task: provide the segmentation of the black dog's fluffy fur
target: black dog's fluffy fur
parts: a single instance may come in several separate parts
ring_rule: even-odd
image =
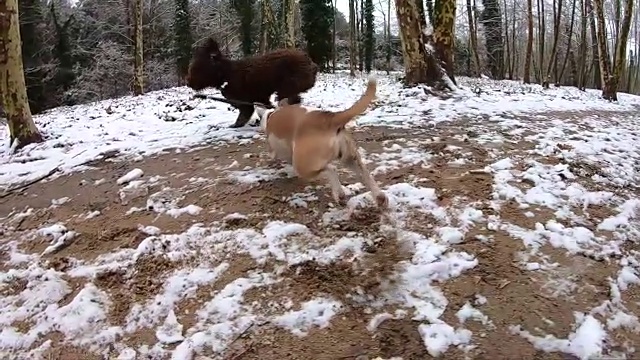
[[[210,37],[204,44],[196,48],[187,75],[187,85],[197,91],[209,87],[219,88],[223,96],[228,99],[269,104],[271,95],[276,92],[278,102],[286,97],[288,104],[296,104],[301,103],[300,94],[312,88],[315,84],[318,67],[305,52],[297,49],[280,49],[263,54],[238,60],[230,60],[221,53],[217,42]],[[253,105],[233,105],[241,111],[236,121],[231,127],[241,127],[247,123],[254,111]]]

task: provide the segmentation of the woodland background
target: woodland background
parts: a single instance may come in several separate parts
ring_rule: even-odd
[[[395,2],[380,0],[347,0],[349,13],[343,14],[334,0],[93,0],[67,1],[19,0],[22,52],[28,98],[32,113],[63,105],[71,105],[147,91],[182,85],[193,47],[209,36],[218,40],[228,56],[235,58],[256,54],[279,47],[292,46],[306,49],[323,70],[349,69],[351,63],[356,70],[403,70],[403,59]],[[548,78],[550,83],[585,88],[602,88],[596,32],[598,20],[593,8],[598,1],[603,5],[608,52],[614,60],[626,10],[630,8],[630,29],[627,53],[620,71],[619,91],[639,94],[640,90],[638,58],[640,33],[638,28],[639,12],[629,1],[573,0],[466,0],[456,2],[453,47],[453,71],[454,75],[475,76],[484,75],[496,79],[526,80],[542,84]],[[423,13],[426,32],[432,32],[439,2],[417,0],[418,10]],[[529,21],[534,28],[531,55],[527,56],[528,31]],[[525,79],[525,60],[530,57],[529,79]],[[136,50],[136,36],[142,37],[141,48]]]

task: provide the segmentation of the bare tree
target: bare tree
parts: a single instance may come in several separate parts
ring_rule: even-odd
[[[576,5],[577,1],[573,0],[571,13],[570,22],[566,29],[567,33],[568,33],[566,53],[565,54],[563,63],[559,73],[556,73],[556,77],[555,81],[557,85],[560,82],[564,74],[565,69],[568,61],[571,58],[572,63],[571,80],[572,85],[575,85],[577,78],[576,74],[577,70],[575,65],[575,61],[573,58],[572,44],[574,25],[575,21]]]
[[[607,43],[607,35],[604,18],[603,0],[594,0],[595,15],[597,18],[597,24],[596,31],[598,51],[598,55],[603,93],[610,92],[608,84],[611,80],[611,65]]]
[[[471,51],[473,55],[474,71],[476,75],[480,75],[481,71],[478,50],[477,30],[475,26],[474,8],[472,5],[471,0],[466,0],[466,5],[468,21],[470,43]]]
[[[527,21],[528,35],[527,40],[525,60],[524,69],[523,82],[526,84],[530,83],[530,69],[532,57],[533,43],[533,17],[532,0],[527,0]]]
[[[557,60],[558,45],[560,32],[560,23],[562,8],[563,0],[554,0],[554,36],[552,45],[551,56],[547,65],[546,71],[545,71],[542,84],[544,88],[548,88],[551,76],[551,72],[555,65]],[[555,5],[557,1],[557,11]]]
[[[578,83],[577,85],[579,89],[584,90],[586,86],[587,74],[586,75],[587,66],[586,68],[587,58],[587,44],[588,40],[587,35],[587,7],[586,2],[591,0],[580,0],[581,13],[581,17],[580,28],[581,28],[580,35],[579,58],[578,79]]]
[[[357,58],[356,51],[357,53],[357,42],[356,19],[356,15],[355,0],[349,0],[349,44],[350,60],[349,64],[350,68],[350,75],[355,77],[355,73]]]
[[[617,35],[615,39],[616,48],[614,53],[615,55],[612,70],[607,49],[606,38],[607,34],[604,25],[603,0],[594,0],[595,7],[598,20],[598,42],[599,56],[603,87],[602,90],[602,97],[607,100],[613,101],[617,101],[617,94],[620,77],[627,55],[627,45],[631,22],[631,18],[633,9],[633,0],[625,0],[625,6],[623,19]]]
[[[591,52],[593,75],[593,83],[596,88],[600,89],[602,86],[602,78],[600,62],[599,49],[599,44],[596,25],[595,16],[596,11],[595,11],[591,0],[584,0],[587,7],[587,12],[589,15],[590,20],[591,36],[592,40],[591,43],[592,47]],[[605,49],[606,47],[606,40],[605,42]]]
[[[19,25],[18,5],[17,0],[3,0],[0,4],[0,91],[2,98],[2,103],[8,122],[11,142],[17,149],[35,142],[41,142],[43,139],[32,118],[27,96],[21,52],[21,41]]]
[[[135,0],[134,18],[135,22],[134,31],[135,31],[134,40],[134,66],[133,89],[134,95],[140,95],[144,93],[144,81],[143,58],[143,23],[142,19],[143,15],[143,0]]]
[[[333,17],[332,36],[332,72],[334,72],[335,74],[337,59],[337,53],[336,42],[337,34],[336,15],[337,9],[336,4],[337,0],[332,0],[332,13]]]

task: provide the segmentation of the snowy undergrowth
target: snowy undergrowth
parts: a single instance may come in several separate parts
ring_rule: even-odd
[[[343,304],[320,293],[317,298],[281,314],[266,316],[242,298],[250,288],[267,286],[281,281],[277,273],[252,271],[225,284],[195,311],[196,324],[186,329],[176,320],[177,303],[194,295],[199,286],[213,285],[230,269],[229,254],[248,254],[258,265],[273,261],[288,266],[312,260],[322,264],[329,264],[349,254],[348,261],[357,261],[365,255],[362,248],[367,239],[357,235],[333,239],[314,236],[305,225],[274,220],[261,230],[245,229],[228,230],[196,224],[183,234],[159,234],[153,229],[145,230],[154,234],[142,241],[136,249],[125,249],[101,255],[93,263],[79,261],[65,276],[90,280],[100,273],[127,268],[142,256],[165,256],[175,262],[196,256],[201,262],[199,267],[176,270],[166,278],[162,291],[145,302],[132,304],[124,326],[115,326],[109,323],[106,314],[113,305],[108,294],[89,282],[66,306],[58,306],[59,302],[72,291],[62,273],[33,264],[24,269],[10,271],[2,275],[2,282],[27,281],[26,289],[18,294],[0,298],[3,330],[0,334],[0,349],[13,350],[27,349],[37,344],[38,335],[61,328],[69,343],[98,350],[108,343],[117,343],[116,338],[147,327],[155,328],[158,343],[150,349],[145,347],[133,349],[117,344],[122,354],[166,353],[165,344],[179,344],[173,354],[178,357],[209,350],[218,353],[224,351],[235,336],[252,324],[266,322],[289,330],[302,337],[312,327],[326,327],[334,316],[341,312]],[[459,242],[468,227],[483,217],[480,211],[472,209],[450,212],[436,204],[435,189],[416,187],[406,182],[387,187],[395,216],[400,220],[410,211],[423,211],[438,217],[444,226],[435,228],[438,235],[432,238],[410,231],[400,230],[398,241],[403,242],[414,255],[403,265],[397,275],[403,285],[388,289],[378,301],[370,304],[374,309],[384,303],[395,304],[401,308],[415,309],[414,319],[441,325],[424,325],[425,343],[433,354],[444,351],[449,346],[469,342],[472,336],[468,330],[454,329],[439,320],[448,302],[434,282],[458,276],[478,263],[471,254],[450,250],[449,245]],[[368,192],[351,198],[350,206],[356,208],[371,200]],[[15,326],[17,322],[31,322],[29,332],[21,333]],[[25,259],[28,254],[21,254],[14,246],[11,258]],[[336,218],[335,213],[348,210],[332,210],[323,218]],[[432,340],[430,334],[442,331],[438,339]],[[40,345],[40,350],[46,350],[47,343]]]
[[[597,358],[604,355],[614,340],[607,331],[623,328],[636,333],[640,331],[637,315],[629,311],[620,295],[631,287],[640,285],[640,269],[636,252],[626,252],[622,247],[640,240],[640,200],[637,195],[637,185],[640,175],[637,165],[640,153],[640,132],[634,124],[636,117],[631,114],[604,120],[596,115],[557,120],[539,117],[547,122],[526,123],[503,117],[495,117],[490,120],[499,125],[504,132],[513,134],[520,128],[527,132],[522,139],[534,143],[533,148],[504,155],[485,169],[494,177],[492,206],[498,209],[508,201],[515,201],[525,216],[536,217],[540,208],[550,210],[553,217],[536,222],[534,228],[527,228],[510,223],[508,219],[490,215],[487,226],[490,230],[507,232],[513,239],[520,239],[528,250],[522,257],[522,267],[530,271],[542,271],[548,273],[548,283],[542,286],[560,298],[579,296],[580,288],[576,282],[584,268],[562,269],[562,265],[551,261],[541,250],[544,245],[560,250],[568,257],[581,256],[618,265],[609,279],[609,299],[585,312],[576,312],[572,333],[564,339],[551,335],[542,336],[532,335],[540,329],[527,329],[519,324],[512,324],[510,331],[530,341],[535,348],[548,352],[564,352],[582,359]],[[607,214],[601,221],[589,215],[595,206],[609,209]],[[635,351],[632,345],[624,343],[619,345],[624,351],[609,354],[623,357],[625,351]],[[575,225],[565,225],[566,220]]]
[[[57,167],[61,170],[56,175],[71,171],[92,160],[111,156],[115,152],[135,158],[160,152],[168,148],[193,146],[204,142],[229,141],[249,141],[257,135],[257,128],[228,129],[238,115],[225,104],[192,98],[193,91],[184,86],[150,93],[139,97],[131,96],[89,104],[54,109],[34,118],[47,139],[43,144],[31,145],[16,154],[11,154],[7,142],[0,155],[0,185],[7,186],[41,176]],[[637,97],[620,93],[620,103],[610,103],[599,99],[598,91],[581,92],[573,88],[563,87],[544,90],[538,85],[523,85],[516,82],[460,78],[460,90],[451,98],[442,100],[427,94],[420,88],[405,89],[395,80],[399,74],[385,75],[379,73],[378,106],[356,121],[361,125],[396,125],[405,126],[428,122],[435,123],[456,119],[461,116],[484,116],[508,113],[541,112],[557,110],[629,110],[640,103]],[[365,84],[365,78],[353,80],[346,73],[320,74],[317,84],[305,96],[304,101],[312,106],[320,106],[325,109],[340,109],[352,104],[361,94]],[[0,137],[8,140],[8,130],[5,126],[0,131]]]

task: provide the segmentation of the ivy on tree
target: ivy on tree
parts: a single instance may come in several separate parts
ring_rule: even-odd
[[[251,55],[253,51],[253,23],[255,16],[255,12],[254,5],[256,4],[256,0],[233,0],[232,3],[234,9],[240,19],[241,45],[242,51],[245,56]]]
[[[307,45],[307,51],[312,60],[319,66],[321,71],[325,71],[328,67],[332,56],[332,37],[333,15],[332,5],[330,0],[301,0],[302,29]]]
[[[364,35],[364,61],[365,71],[369,73],[372,69],[374,46],[374,8],[372,0],[365,0],[364,9],[365,34]]]
[[[175,10],[176,8],[174,23],[174,50],[176,58],[176,64],[180,78],[184,78],[187,74],[191,55],[193,40],[191,32],[191,23],[189,11],[189,0],[175,0]]]

